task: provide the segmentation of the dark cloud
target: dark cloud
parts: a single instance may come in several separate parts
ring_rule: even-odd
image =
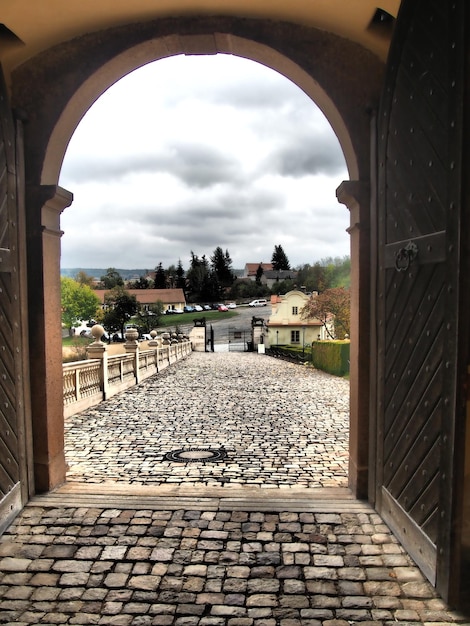
[[[344,170],[344,159],[342,155],[334,145],[321,145],[321,143],[315,142],[312,144],[305,144],[293,146],[282,146],[277,151],[270,154],[264,164],[266,168],[283,176],[298,178],[306,176],[313,176],[321,174],[326,175],[335,175]]]
[[[154,154],[136,154],[122,155],[118,158],[112,157],[105,160],[81,159],[69,164],[67,170],[67,178],[72,183],[96,182],[107,183],[124,179],[130,176],[136,177],[140,174],[168,174],[180,180],[180,182],[190,187],[201,188],[211,187],[220,183],[237,181],[239,169],[238,162],[227,154],[210,146],[181,143],[174,142],[163,149],[158,147]]]

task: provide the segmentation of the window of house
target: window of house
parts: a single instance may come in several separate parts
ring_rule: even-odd
[[[298,308],[297,306],[293,306],[292,309],[292,315],[294,315],[294,316],[298,315]]]
[[[298,330],[292,330],[291,333],[291,342],[292,344],[296,343],[300,343],[300,331]]]

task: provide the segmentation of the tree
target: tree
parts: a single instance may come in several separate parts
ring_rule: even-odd
[[[106,274],[100,277],[100,279],[105,289],[110,290],[117,286],[124,286],[124,281],[118,271],[114,268],[108,268]]]
[[[220,246],[214,250],[213,256],[211,256],[211,268],[221,286],[224,287],[230,287],[235,279],[232,271],[232,260],[227,249],[224,253]]]
[[[316,261],[314,265],[306,264],[298,268],[298,274],[297,281],[299,285],[305,286],[307,291],[313,291],[322,292],[327,289],[335,287],[342,287],[349,288],[350,284],[350,274],[351,264],[349,256],[343,256],[345,257],[327,258]]]
[[[92,289],[95,283],[95,280],[93,276],[89,275],[85,272],[85,271],[81,270],[76,274],[75,279],[75,281],[82,285],[85,285],[90,287]]]
[[[178,263],[176,270],[176,282],[175,287],[180,288],[184,289],[185,287],[185,272],[181,261],[179,258]]]
[[[61,277],[61,297],[62,319],[63,324],[70,329],[78,324],[80,320],[89,320],[94,317],[100,302],[98,297],[94,291],[87,285],[81,284],[69,277]]]
[[[140,276],[137,280],[130,284],[129,286],[134,289],[151,289],[153,284],[151,280],[144,276]]]
[[[274,250],[271,261],[274,270],[290,270],[290,264],[288,259],[281,245],[275,245]]]
[[[301,315],[302,319],[318,319],[322,324],[331,338],[343,339],[345,336],[350,334],[350,295],[349,290],[341,287],[329,289],[318,295],[312,295],[302,310]]]
[[[142,332],[149,333],[153,329],[158,326],[160,322],[160,318],[163,314],[164,310],[164,303],[158,300],[156,303],[151,305],[147,308],[140,308],[137,315],[138,324]]]
[[[138,310],[138,305],[136,297],[121,287],[116,287],[105,296],[105,301],[109,308],[104,315],[103,322],[104,327],[109,331],[114,331],[119,330],[124,337],[124,325],[135,315]]]
[[[264,272],[264,270],[261,263],[260,263],[258,267],[256,272],[255,281],[257,285],[261,285],[261,279]]]
[[[167,286],[167,276],[165,270],[164,271],[161,261],[156,268],[156,270],[154,284],[155,289],[165,289]]]
[[[279,280],[274,283],[271,288],[271,293],[276,295],[285,294],[294,289],[297,284],[291,279],[288,279],[280,281]]]

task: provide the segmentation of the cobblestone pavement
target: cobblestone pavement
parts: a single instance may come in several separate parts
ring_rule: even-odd
[[[20,625],[92,624],[122,626],[170,625],[181,626],[347,626],[409,626],[468,623],[464,615],[448,610],[375,513],[315,513],[202,510],[143,510],[38,506],[29,504],[0,541],[0,623]]]
[[[370,505],[344,496],[346,477],[348,382],[258,355],[196,355],[133,389],[67,422],[68,461],[71,465],[69,482],[54,493],[34,497],[0,539],[0,623],[17,626],[90,624],[120,626],[405,626],[470,625],[468,617],[447,608]],[[162,453],[179,448],[218,448],[224,445],[230,459],[220,463],[164,463]],[[172,497],[170,478],[178,489],[185,487],[189,497]],[[197,480],[204,482],[206,496],[195,495]],[[292,487],[299,480],[304,496],[298,497]],[[315,499],[319,492],[341,495]],[[325,485],[334,489],[308,489]],[[233,481],[231,491],[223,480]]]
[[[136,387],[66,421],[66,456],[69,467],[67,480],[91,483],[115,482],[152,485],[164,484],[255,485],[266,488],[295,486],[299,488],[347,486],[349,395],[349,381],[255,353],[193,353],[190,358],[145,381]],[[194,448],[225,449],[228,457],[221,462],[177,462],[164,460],[164,454],[177,450]]]

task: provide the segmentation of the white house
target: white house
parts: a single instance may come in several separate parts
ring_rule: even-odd
[[[286,345],[295,345],[306,346],[317,340],[323,340],[327,339],[327,334],[325,329],[319,319],[302,319],[301,314],[302,310],[310,297],[301,291],[295,290],[284,295],[271,297],[272,313],[267,322],[267,337],[265,342],[267,346]]]

